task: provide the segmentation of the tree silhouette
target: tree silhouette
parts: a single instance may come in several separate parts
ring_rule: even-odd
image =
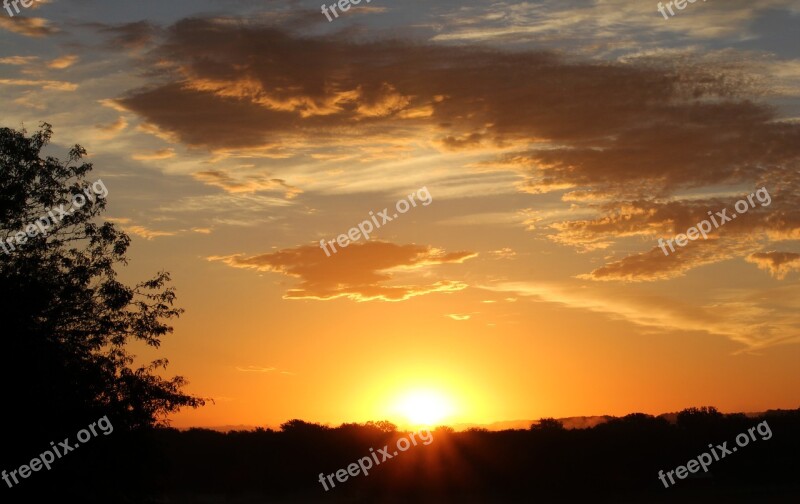
[[[314,423],[307,422],[299,419],[293,419],[281,424],[279,429],[283,432],[298,434],[318,433],[329,429],[327,427]]]
[[[397,431],[397,425],[387,420],[376,421],[370,421],[366,422],[365,427],[369,428],[371,427],[381,432],[388,433],[392,433]]]
[[[549,417],[545,418],[541,418],[538,423],[531,424],[530,430],[535,431],[555,432],[564,431],[564,428],[562,422],[556,419]]]
[[[108,192],[104,182],[87,180],[92,164],[80,162],[87,152],[78,145],[70,149],[67,162],[40,153],[53,136],[51,126],[45,122],[35,134],[0,127],[0,257],[0,318],[4,345],[0,357],[0,376],[6,392],[3,432],[19,441],[0,455],[1,460],[14,468],[45,448],[50,440],[63,438],[107,415],[116,431],[129,431],[162,424],[166,415],[186,406],[199,407],[205,402],[181,391],[187,382],[182,377],[164,378],[157,373],[168,364],[165,358],[134,367],[135,357],[127,350],[134,341],[158,348],[162,337],[173,330],[166,322],[180,315],[182,310],[174,307],[175,295],[168,273],[160,272],[152,279],[129,287],[117,280],[116,266],[125,265],[130,238],[110,223],[96,223],[96,218],[104,211]]]
[[[725,416],[712,406],[703,406],[701,407],[692,407],[684,409],[677,414],[676,421],[679,428],[692,428],[704,432],[709,432],[718,426]]]
[[[558,419],[543,419],[547,429],[490,431],[479,428],[457,433],[450,428],[436,428],[429,445],[419,442],[401,454],[394,453],[398,438],[410,438],[408,431],[380,432],[373,422],[325,426],[296,419],[285,423],[280,430],[221,432],[199,429],[186,430],[159,429],[151,431],[170,459],[166,467],[168,484],[157,502],[163,502],[400,503],[428,504],[474,502],[495,504],[531,502],[658,503],[676,502],[773,503],[796,502],[800,489],[795,463],[800,446],[800,410],[766,412],[760,415],[720,414],[716,429],[709,433],[701,423],[680,427],[666,418],[637,413],[620,418],[608,417],[596,426],[570,429],[560,428]],[[730,449],[737,435],[767,420],[775,438],[759,440],[712,464],[708,472],[701,471],[665,489],[657,472],[671,470],[715,446],[727,441]],[[382,462],[372,466],[368,475],[354,476],[326,491],[319,481],[319,474],[331,475],[373,452]],[[192,493],[193,500],[171,499]],[[385,445],[391,458],[378,455]]]

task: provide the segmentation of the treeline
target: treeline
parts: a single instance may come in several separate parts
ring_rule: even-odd
[[[136,478],[116,487],[131,501],[186,503],[358,502],[371,503],[641,502],[793,502],[800,493],[800,480],[797,476],[797,457],[800,447],[800,410],[770,411],[758,417],[720,413],[713,408],[690,408],[679,413],[675,422],[643,414],[633,414],[587,429],[565,430],[557,420],[545,419],[528,429],[493,432],[477,429],[458,433],[446,427],[433,430],[431,444],[413,446],[372,468],[367,475],[350,476],[325,492],[319,476],[332,474],[387,446],[393,455],[399,438],[408,436],[387,422],[343,425],[335,428],[294,420],[283,424],[280,430],[263,429],[224,433],[201,429],[188,430],[156,429],[134,444],[152,450],[146,466],[138,467]],[[755,432],[756,440],[708,466],[708,472],[698,471],[667,489],[658,478],[659,470],[670,471],[725,441],[729,449],[736,445],[735,437],[766,420],[772,437],[763,440],[765,430]]]

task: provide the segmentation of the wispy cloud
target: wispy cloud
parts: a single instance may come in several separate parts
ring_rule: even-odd
[[[12,56],[0,58],[0,64],[13,65],[29,65],[35,63],[40,59],[36,56]]]
[[[135,154],[131,156],[133,159],[142,161],[159,160],[167,159],[171,158],[175,156],[175,152],[174,148],[163,148],[150,153]]]
[[[16,16],[12,18],[2,14],[0,17],[0,29],[4,29],[11,32],[31,37],[42,37],[58,33],[59,30],[51,26],[47,20],[43,18]]]
[[[241,367],[237,366],[236,369],[238,371],[248,373],[257,373],[261,374],[268,373],[275,373],[285,375],[295,375],[297,374],[292,372],[286,371],[282,371],[274,367],[269,367],[251,366]]]
[[[605,314],[614,319],[620,319],[650,330],[699,332],[727,338],[742,345],[745,350],[751,351],[781,344],[800,342],[800,319],[795,310],[785,310],[776,306],[777,296],[765,293],[738,293],[732,297],[722,292],[706,294],[704,303],[698,304],[659,295],[644,295],[639,292],[612,288],[587,290],[580,284],[531,283],[527,282],[507,282],[484,286],[488,290],[513,293],[533,298],[539,301],[559,304],[572,308]]]
[[[217,170],[198,172],[192,175],[197,180],[210,185],[221,188],[230,193],[252,193],[262,191],[284,191],[286,199],[292,199],[303,192],[303,191],[288,184],[282,179],[268,178],[262,175],[246,175],[235,177],[225,171]]]
[[[66,91],[74,91],[78,88],[77,84],[67,82],[50,80],[15,79],[0,79],[0,85],[19,86],[25,86],[39,88],[47,90]]]
[[[580,51],[597,53],[622,49],[637,50],[643,47],[662,47],[677,35],[682,45],[693,40],[703,41],[724,38],[743,40],[755,35],[750,29],[753,19],[773,9],[798,10],[797,3],[792,0],[727,0],[723,2],[710,2],[691,5],[675,19],[665,20],[656,7],[656,3],[648,4],[623,0],[589,0],[580,2],[510,2],[504,1],[466,5],[457,10],[447,12],[439,16],[440,25],[433,40],[481,43],[534,43],[547,46],[567,46]]]
[[[178,233],[174,231],[164,231],[154,230],[142,225],[123,225],[123,230],[129,233],[143,238],[147,240],[152,240],[156,238],[176,235]]]

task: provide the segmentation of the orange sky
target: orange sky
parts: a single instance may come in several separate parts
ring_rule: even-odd
[[[34,128],[41,119],[54,124],[54,153],[62,157],[72,143],[84,144],[109,191],[108,216],[135,238],[123,279],[133,282],[164,268],[171,273],[185,314],[156,354],[142,348],[140,357],[168,356],[170,373],[188,377],[189,391],[215,400],[202,409],[182,411],[172,419],[175,426],[271,425],[295,418],[325,423],[387,419],[403,424],[410,410],[437,410],[442,422],[456,424],[588,415],[666,412],[706,404],[728,412],[798,407],[800,385],[797,306],[800,263],[800,61],[796,47],[798,3],[780,0],[737,1],[696,4],[667,21],[647,2],[413,2],[356,8],[329,24],[313,2],[176,2],[169,4],[72,6],[67,2],[41,4],[25,16],[0,19],[0,86],[3,92],[3,126]],[[764,186],[772,199],[666,257],[657,245]],[[432,198],[329,257],[319,247],[379,212],[425,187]]]

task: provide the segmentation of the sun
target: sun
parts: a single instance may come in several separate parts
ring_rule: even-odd
[[[397,400],[394,407],[395,413],[405,418],[411,425],[418,426],[432,426],[444,421],[452,415],[454,410],[452,402],[448,396],[437,391],[431,390],[414,390],[402,394]]]

